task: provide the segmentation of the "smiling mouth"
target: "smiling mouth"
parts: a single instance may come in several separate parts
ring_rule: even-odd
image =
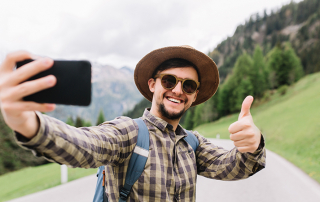
[[[181,102],[183,101],[179,100],[172,98],[167,97],[168,100],[175,103],[183,103]]]

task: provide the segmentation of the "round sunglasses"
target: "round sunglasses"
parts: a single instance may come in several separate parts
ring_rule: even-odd
[[[168,74],[157,74],[156,76],[155,74],[155,79],[158,78],[160,78],[161,82],[161,84],[164,88],[169,90],[173,89],[177,85],[179,81],[181,81],[182,89],[184,93],[189,94],[193,94],[199,88],[200,84],[200,83],[194,80],[190,79],[185,79],[179,78],[174,75]]]

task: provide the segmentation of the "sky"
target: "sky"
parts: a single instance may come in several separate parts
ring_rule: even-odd
[[[50,57],[54,59],[87,60],[120,68],[126,66],[133,68],[143,56],[155,49],[168,46],[189,45],[205,53],[211,51],[221,42],[229,36],[232,36],[237,26],[243,23],[256,13],[262,13],[266,9],[269,14],[271,10],[279,9],[283,5],[290,4],[290,0],[198,0],[161,0],[79,0],[0,0],[0,61],[2,61],[7,53],[18,50],[26,50],[34,54]],[[302,0],[294,0],[295,3]]]

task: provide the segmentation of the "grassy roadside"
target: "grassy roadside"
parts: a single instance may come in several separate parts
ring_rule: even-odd
[[[61,184],[60,181],[61,174],[60,173],[60,165],[53,163],[35,167],[26,168],[0,176],[0,201],[5,201],[16,198],[33,193],[47,189]],[[86,176],[97,173],[97,169],[68,168],[68,181],[70,181]]]
[[[261,130],[266,140],[266,147],[282,156],[296,165],[306,172],[311,177],[320,182],[320,125],[320,73],[316,73],[305,77],[293,86],[289,88],[286,94],[281,96],[279,93],[275,93],[268,102],[252,108],[251,112],[255,123]],[[216,137],[216,134],[220,134],[220,138],[229,139],[229,135],[228,128],[230,124],[237,120],[239,114],[234,114],[212,123],[205,124],[195,128],[201,134],[207,137]]]

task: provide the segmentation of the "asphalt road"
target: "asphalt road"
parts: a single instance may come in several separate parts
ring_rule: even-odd
[[[268,150],[267,153],[267,167],[255,175],[248,179],[244,180],[229,182],[213,180],[198,176],[197,187],[197,201],[232,202],[288,202],[320,202],[320,185],[299,169],[281,157]],[[12,202],[57,202],[71,202],[75,201],[80,202],[85,202],[92,201],[96,182],[96,175],[92,175],[50,189],[9,201]],[[213,142],[226,148],[231,149],[233,146],[232,142],[227,140],[215,140],[214,138]]]

